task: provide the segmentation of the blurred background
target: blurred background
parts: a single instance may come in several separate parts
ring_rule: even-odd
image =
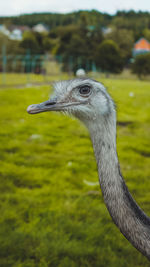
[[[85,76],[96,79],[105,85],[115,101],[117,108],[118,153],[123,174],[126,182],[133,196],[144,211],[150,216],[150,169],[150,47],[150,4],[149,0],[137,1],[125,1],[119,0],[114,5],[114,1],[92,1],[73,2],[66,0],[61,3],[57,1],[32,1],[6,0],[0,3],[0,215],[0,267],[48,267],[111,266],[117,267],[149,266],[149,262],[123,237],[112,221],[104,204],[98,181],[97,169],[91,143],[86,129],[76,120],[54,113],[42,113],[35,116],[29,116],[26,111],[28,105],[47,100],[52,90],[52,82],[59,80]]]
[[[14,15],[14,10],[7,10],[4,4],[1,4],[5,12],[0,18],[0,66],[1,78],[0,85],[31,83],[42,82],[44,83],[58,78],[55,77],[66,74],[70,77],[76,74],[77,69],[83,69],[89,75],[112,77],[136,78],[135,74],[140,78],[149,78],[150,72],[150,16],[148,11],[141,11],[129,10],[117,11],[113,14],[105,13],[95,9],[74,11],[67,13],[53,13],[47,12],[18,15]],[[36,7],[30,6],[30,12],[36,11]],[[14,16],[3,16],[7,12]],[[47,2],[47,6],[49,7],[51,3]],[[61,7],[57,10],[61,12]],[[21,12],[26,12],[22,8]],[[111,11],[110,7],[107,12]]]

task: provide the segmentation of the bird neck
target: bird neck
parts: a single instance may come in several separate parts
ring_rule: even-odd
[[[99,178],[101,188],[105,203],[110,214],[114,222],[118,227],[122,233],[132,244],[135,247],[147,257],[150,259],[150,220],[139,207],[134,200],[129,192],[121,174],[119,164],[116,148],[116,122],[114,118],[110,116],[102,119],[94,121],[88,128],[90,132],[98,168]]]

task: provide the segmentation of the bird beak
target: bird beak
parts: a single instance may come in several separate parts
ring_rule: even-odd
[[[35,114],[48,111],[58,111],[60,110],[60,106],[57,102],[57,100],[58,99],[55,98],[51,99],[47,101],[43,102],[39,104],[33,104],[29,106],[28,105],[27,112],[30,114]]]

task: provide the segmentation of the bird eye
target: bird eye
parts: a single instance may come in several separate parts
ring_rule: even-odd
[[[90,91],[91,93],[91,88],[88,86],[84,86],[79,88],[79,92],[81,95],[85,95],[83,96],[89,95]]]

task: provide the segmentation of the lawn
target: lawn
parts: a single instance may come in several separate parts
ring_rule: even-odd
[[[27,114],[26,109],[28,105],[47,100],[52,88],[46,86],[17,89],[11,87],[0,90],[0,209],[0,267],[107,267],[132,267],[149,266],[148,260],[137,251],[122,235],[113,223],[103,201],[102,195],[98,183],[98,178],[96,164],[90,139],[87,131],[81,123],[74,119],[55,113],[43,113],[33,116]],[[116,102],[118,116],[117,139],[119,159],[125,180],[133,196],[144,211],[150,216],[150,104],[150,83],[141,81],[101,79]]]
[[[58,77],[62,79],[62,78],[67,79],[68,75],[64,73],[58,73],[58,72],[54,74],[56,75],[42,75],[30,73],[23,73],[19,74],[15,73],[4,73],[6,74],[0,73],[0,87],[4,86],[5,87],[10,86],[8,87],[13,86],[19,87],[25,85],[23,86],[29,87],[33,84],[43,84],[51,82],[57,79],[58,79]]]

